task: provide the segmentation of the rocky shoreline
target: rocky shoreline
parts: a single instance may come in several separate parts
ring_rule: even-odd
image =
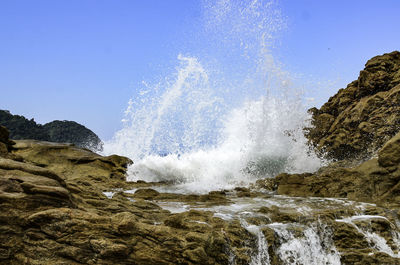
[[[315,108],[310,110],[313,114],[313,121],[314,127],[307,129],[307,136],[312,144],[321,151],[322,155],[340,162],[332,163],[313,174],[282,174],[271,180],[278,193],[293,196],[305,196],[338,197],[347,198],[352,200],[392,205],[398,208],[400,200],[400,52],[394,52],[375,57],[368,61],[364,70],[360,72],[359,78],[333,96],[319,110]]]
[[[400,264],[400,108],[400,52],[395,52],[370,59],[357,80],[331,98],[321,109],[312,109],[314,127],[306,130],[310,143],[333,162],[314,173],[294,174],[281,174],[274,178],[261,179],[249,187],[238,187],[233,190],[214,191],[203,195],[164,192],[169,183],[125,182],[127,167],[132,163],[130,159],[115,155],[105,157],[73,145],[30,140],[10,140],[8,131],[0,126],[0,264],[312,264]]]

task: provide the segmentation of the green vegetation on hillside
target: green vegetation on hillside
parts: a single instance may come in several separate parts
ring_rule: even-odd
[[[101,151],[103,144],[99,137],[93,132],[84,126],[72,121],[61,121],[57,120],[43,125],[35,123],[34,119],[28,120],[23,116],[11,114],[8,110],[0,110],[0,125],[5,126],[10,132],[10,138],[15,140],[28,139],[64,143],[72,143],[80,147],[87,148],[94,151]]]

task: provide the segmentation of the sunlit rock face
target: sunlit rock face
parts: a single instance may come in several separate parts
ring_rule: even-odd
[[[313,115],[312,123],[314,127],[309,128],[307,135],[311,143],[319,149],[322,154],[330,158],[339,160],[349,158],[369,158],[387,141],[399,131],[400,125],[400,52],[395,51],[383,55],[377,56],[369,60],[366,64],[364,70],[361,71],[358,79],[350,84],[344,89],[340,89],[337,94],[331,97],[320,109],[314,108],[310,110]]]
[[[399,163],[400,159],[399,142],[400,133],[398,133],[379,150],[378,157],[361,163],[356,166],[349,167],[343,166],[347,162],[342,163],[338,162],[322,168],[313,174],[309,173],[301,174],[288,174],[284,173],[279,175],[272,180],[273,185],[279,194],[283,194],[291,196],[310,196],[331,197],[348,198],[352,200],[385,204],[396,204],[400,202],[399,190]],[[264,184],[260,181],[261,185],[266,185],[270,183]]]
[[[278,193],[293,196],[312,196],[348,198],[354,200],[384,204],[389,204],[395,207],[400,201],[398,181],[400,181],[398,169],[400,158],[399,143],[400,103],[400,53],[396,51],[375,57],[368,61],[358,80],[352,83],[345,89],[341,90],[318,110],[313,108],[313,127],[307,130],[307,136],[322,154],[337,161],[321,168],[313,174],[280,174],[268,183],[262,184],[272,186]],[[370,133],[365,131],[368,126]]]

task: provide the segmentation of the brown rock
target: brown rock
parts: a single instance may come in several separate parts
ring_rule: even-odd
[[[103,157],[84,149],[77,148],[71,145],[26,140],[18,141],[12,153],[21,157],[20,162],[0,157],[0,249],[0,264],[11,264],[184,264],[228,264],[230,257],[225,253],[232,253],[240,260],[249,260],[249,254],[241,252],[253,238],[240,224],[227,222],[213,216],[213,213],[204,211],[191,211],[179,214],[172,214],[155,203],[143,199],[165,198],[173,201],[180,200],[194,202],[196,198],[207,203],[227,202],[225,192],[214,192],[204,195],[166,195],[146,187],[153,185],[145,183],[126,183],[125,178],[126,168],[131,162],[128,158],[116,156]],[[132,195],[126,194],[120,190],[132,187],[143,187]],[[113,198],[107,198],[102,191],[115,191]]]
[[[369,60],[365,65],[365,69],[361,71],[358,80],[351,83],[345,89],[341,89],[326,103],[319,109],[314,108],[309,110],[312,115],[312,123],[313,127],[306,129],[306,135],[310,141],[319,151],[323,155],[329,158],[338,159],[370,158],[380,147],[400,130],[400,52],[396,51],[394,52],[375,57]]]
[[[146,189],[138,189],[134,194],[134,198],[140,198],[148,200],[153,198],[159,195],[160,193],[153,189],[148,188]]]
[[[387,142],[379,152],[379,158],[378,160],[380,165],[384,167],[398,167],[400,163],[400,133],[396,134],[392,139]]]
[[[343,163],[332,164],[324,168],[313,174],[288,174],[284,173],[279,175],[275,178],[275,183],[277,187],[277,193],[284,195],[306,197],[310,196],[329,197],[344,197],[352,200],[377,203],[381,204],[390,203],[400,204],[400,170],[399,166],[400,162],[400,133],[389,140],[379,152],[378,158],[374,158],[364,162],[356,166],[348,167]]]

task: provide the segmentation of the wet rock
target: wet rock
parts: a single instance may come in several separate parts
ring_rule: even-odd
[[[220,205],[228,203],[230,201],[226,198],[226,194],[225,191],[212,191],[208,193],[209,194],[199,196],[199,201],[203,202],[207,202],[208,206],[216,205]]]
[[[341,254],[341,260],[342,264],[352,264],[356,265],[373,264],[385,264],[396,265],[400,264],[400,262],[396,259],[385,253],[380,252],[376,253],[367,251],[363,251],[351,250]]]
[[[249,188],[243,187],[237,187],[233,190],[235,190],[238,197],[251,197],[252,195],[252,194]]]
[[[203,247],[197,247],[197,248],[192,250],[190,249],[184,251],[183,256],[192,262],[196,264],[210,264],[212,263],[208,263],[208,257]]]
[[[179,214],[173,214],[157,205],[155,200],[202,202],[206,205],[229,202],[224,191],[218,191],[203,195],[160,194],[150,186],[164,184],[134,183],[126,183],[125,176],[127,166],[132,163],[129,159],[118,156],[103,157],[87,150],[70,145],[26,140],[18,141],[12,151],[13,155],[19,155],[21,161],[4,158],[0,158],[0,206],[2,210],[0,214],[0,263],[9,264],[202,264],[228,264],[230,257],[229,253],[235,256],[238,264],[246,264],[238,262],[251,259],[239,250],[245,249],[252,236],[237,222],[228,222],[216,217],[210,212],[194,210]],[[133,188],[140,188],[133,194],[122,192]],[[104,195],[104,191],[111,191],[114,195],[108,198]]]
[[[364,235],[357,231],[353,225],[347,223],[335,222],[334,227],[333,240],[335,241],[335,245],[339,250],[343,252],[349,249],[367,249],[369,248],[369,244]]]
[[[271,206],[270,208],[266,207],[260,207],[259,212],[266,214],[272,222],[283,223],[291,223],[300,222],[303,218],[303,223],[304,221],[304,215],[298,212],[292,211],[289,212],[280,210],[277,206]]]
[[[275,178],[263,178],[265,179],[260,179],[256,181],[255,186],[258,188],[265,189],[269,191],[275,191],[277,189],[277,185],[276,180]]]
[[[400,203],[400,170],[398,169],[400,153],[399,146],[400,132],[390,140],[378,153],[378,158],[374,158],[352,167],[343,167],[339,164],[336,166],[329,166],[321,169],[317,172],[313,174],[288,174],[284,173],[277,176],[275,179],[277,186],[277,193],[292,196],[296,196],[339,197],[348,198],[352,200],[377,203],[381,204]]]
[[[147,188],[149,189],[139,189],[135,192],[133,197],[136,198],[140,198],[148,200],[158,196],[159,194],[159,192],[153,189]]]

